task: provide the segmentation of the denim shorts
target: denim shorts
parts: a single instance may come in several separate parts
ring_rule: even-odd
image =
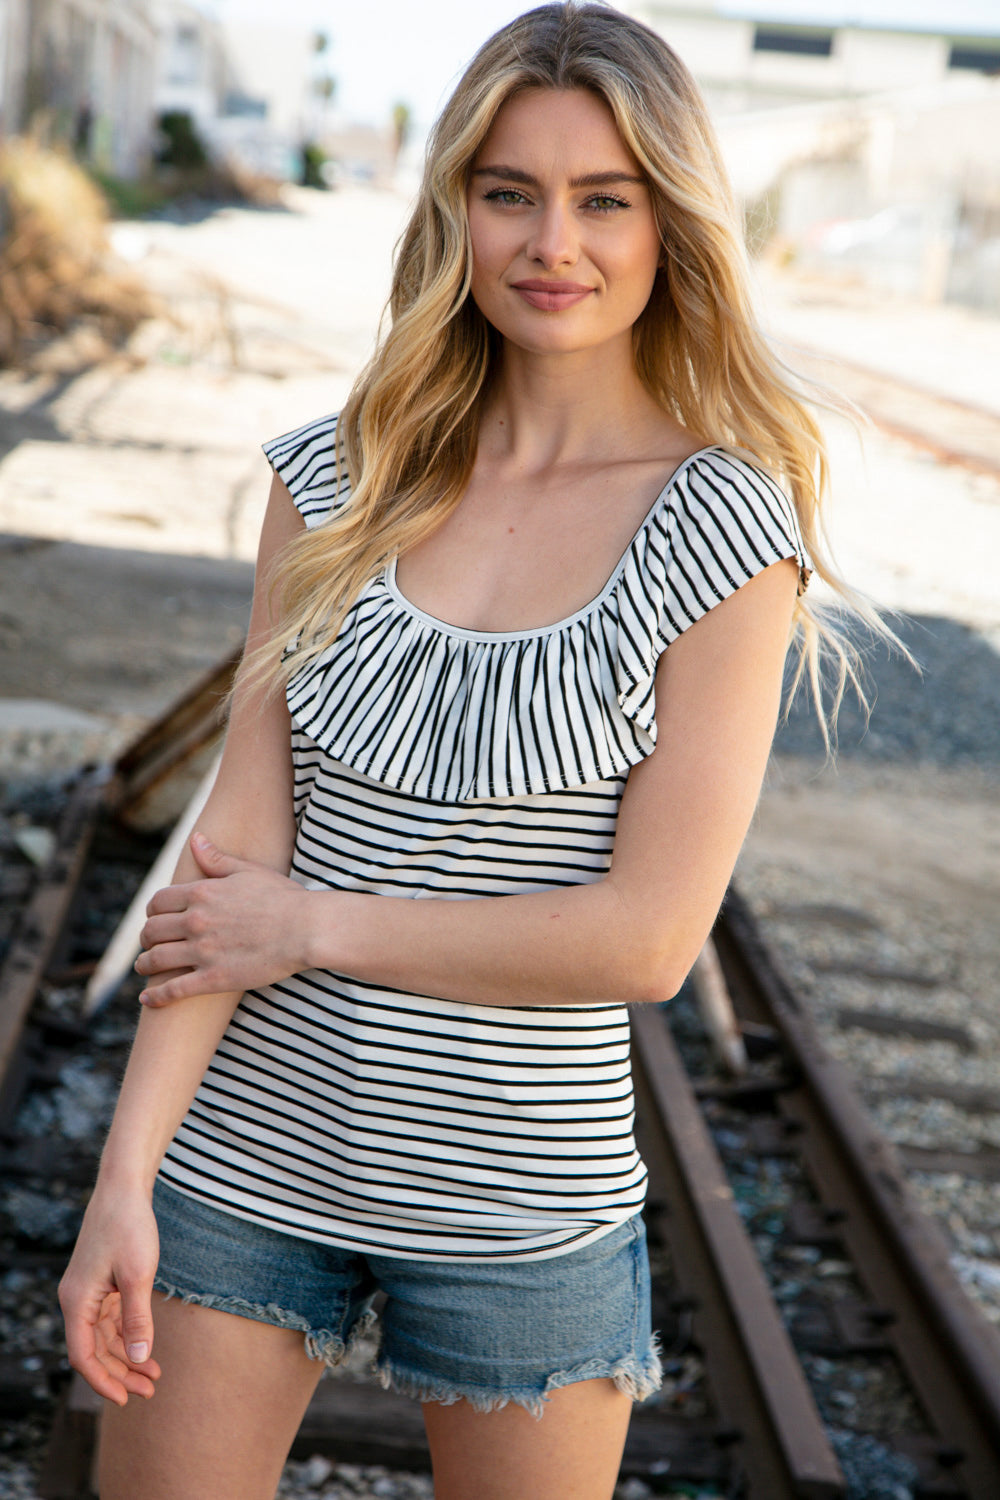
[[[281,1327],[302,1330],[308,1355],[334,1367],[375,1319],[371,1304],[379,1291],[385,1299],[378,1316],[381,1337],[376,1366],[381,1383],[423,1401],[450,1403],[463,1399],[484,1412],[514,1402],[540,1416],[548,1391],[584,1380],[607,1377],[636,1401],[658,1389],[661,1371],[650,1323],[649,1275],[643,1222],[638,1216],[582,1248],[543,1260],[479,1263],[402,1259],[333,1247],[282,1233],[215,1209],[157,1182],[153,1201],[162,1244],[156,1288],[165,1294]]]

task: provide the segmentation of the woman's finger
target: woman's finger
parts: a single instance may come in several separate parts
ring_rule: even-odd
[[[191,903],[191,885],[182,884],[164,887],[154,893],[147,905],[146,910],[147,917],[185,911]]]
[[[186,972],[194,969],[197,965],[197,955],[191,952],[190,944],[185,941],[158,943],[144,949],[137,959],[134,966],[137,973],[145,975],[162,975],[168,972]]]
[[[151,1357],[153,1342],[153,1323],[151,1303],[153,1277],[127,1274],[120,1274],[118,1290],[121,1296],[121,1336],[127,1360],[131,1368],[143,1367]]]
[[[197,863],[204,873],[213,879],[223,877],[241,871],[249,871],[269,868],[254,861],[247,860],[223,852],[204,835],[195,831],[190,841],[190,847]]]
[[[116,1293],[106,1300],[106,1311],[97,1324],[95,1343],[97,1358],[111,1378],[120,1382],[128,1393],[148,1398],[154,1394],[156,1381],[160,1374],[160,1366],[151,1356],[140,1362],[130,1358],[125,1346],[122,1325],[122,1298]]]
[[[105,1341],[98,1331],[99,1317],[88,1312],[85,1307],[79,1310],[64,1305],[67,1351],[70,1365],[83,1377],[96,1393],[120,1406],[124,1406],[128,1398],[128,1391],[123,1381],[105,1364],[106,1348]]]
[[[149,980],[148,987],[150,988],[159,986],[194,972],[192,969],[186,968],[181,969],[171,970],[159,973],[154,977]]]
[[[150,980],[139,996],[140,1003],[149,1008],[159,1008],[177,1001],[203,995],[238,991],[241,987],[235,987],[232,979],[213,970],[188,970],[174,971],[168,975],[157,975]]]
[[[160,943],[182,941],[188,935],[185,929],[184,913],[176,913],[147,919],[139,935],[139,941],[143,949],[149,950]]]

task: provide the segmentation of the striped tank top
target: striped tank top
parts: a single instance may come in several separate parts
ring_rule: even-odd
[[[658,497],[602,592],[582,610],[550,627],[500,634],[453,628],[413,607],[397,589],[393,564],[371,580],[355,601],[334,644],[289,680],[297,833],[291,875],[307,888],[338,888],[397,898],[455,900],[523,893],[600,880],[610,865],[619,806],[629,771],[656,746],[654,676],[658,657],[687,626],[769,564],[794,555],[807,577],[794,513],[780,490],[761,471],[717,446],[684,461]],[[389,1256],[480,1261],[547,1258],[595,1241],[642,1207],[646,1173],[634,1143],[627,1011],[623,1004],[493,1007],[409,993],[314,969],[245,994],[163,1163],[160,1176],[176,1190],[256,1223],[332,1245]],[[335,418],[329,416],[264,446],[310,529],[350,500],[347,478],[335,472]]]

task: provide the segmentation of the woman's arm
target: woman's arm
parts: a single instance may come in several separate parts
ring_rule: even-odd
[[[159,1249],[149,1199],[161,1158],[195,1092],[242,991],[231,986],[196,1005],[142,1013],[95,1187],[74,1254],[60,1288],[71,1362],[100,1394],[123,1405],[129,1392],[150,1396],[158,1369],[150,1359],[153,1332],[149,1297]],[[283,696],[238,686],[218,778],[200,821],[212,837],[271,871],[288,871],[294,836],[289,720]],[[303,525],[283,484],[274,480],[262,533],[248,645],[260,644],[273,630],[270,582],[273,557]],[[186,881],[200,873],[191,853],[183,855],[175,879]]]
[[[654,753],[631,771],[621,807],[611,868],[597,883],[509,897],[422,901],[331,891],[305,891],[215,849],[198,856],[210,879],[158,893],[145,931],[143,971],[155,977],[148,991],[155,1004],[233,983],[260,983],[308,967],[326,968],[374,983],[465,1002],[507,1006],[662,1000],[676,993],[712,925],[756,805],[775,727],[796,585],[796,567],[787,561],[772,565],[692,625],[661,657],[656,680],[657,745]],[[157,984],[156,974],[187,966],[195,972]]]

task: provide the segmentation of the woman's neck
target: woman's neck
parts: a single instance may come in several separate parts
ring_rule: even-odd
[[[625,348],[611,347],[554,355],[540,355],[506,345],[480,427],[480,454],[493,462],[527,473],[590,461],[595,454],[607,456],[607,433],[615,432],[615,449],[623,458],[646,448],[674,424],[645,388],[636,373],[630,343]]]

